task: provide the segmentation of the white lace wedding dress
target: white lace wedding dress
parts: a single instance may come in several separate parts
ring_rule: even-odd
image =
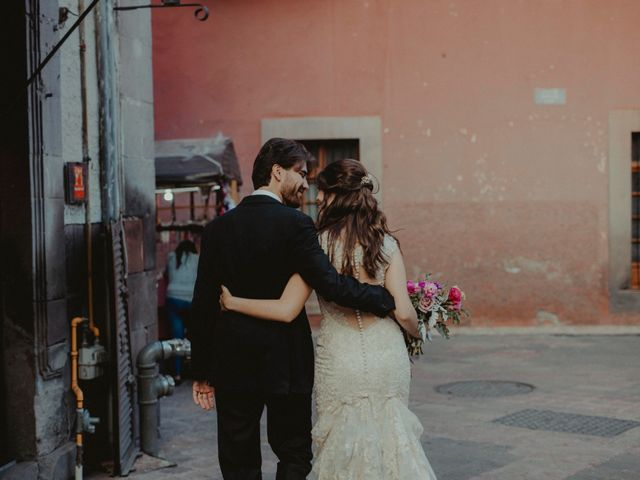
[[[307,478],[314,480],[430,480],[437,479],[419,442],[423,428],[418,419],[408,408],[410,376],[410,364],[402,334],[397,324],[391,318],[368,318],[366,324],[362,320],[362,316],[319,297],[322,318],[320,330],[317,340],[314,387],[317,409],[317,420],[312,431],[314,448],[313,470]],[[383,249],[388,258],[398,248],[394,238],[386,236]],[[338,245],[334,257],[334,263],[338,269],[342,263],[342,252]],[[356,265],[362,265],[362,249],[358,248],[354,255]],[[379,269],[375,281],[384,285],[385,269]],[[327,249],[325,236],[320,238],[323,248]]]

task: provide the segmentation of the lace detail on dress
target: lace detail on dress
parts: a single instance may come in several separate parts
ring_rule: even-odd
[[[314,464],[309,479],[326,480],[399,480],[414,479],[435,480],[435,476],[423,451],[420,442],[422,427],[417,417],[408,409],[410,365],[401,331],[395,322],[388,318],[376,318],[366,327],[355,328],[345,319],[347,310],[319,296],[322,318],[320,331],[317,339],[314,388],[318,417],[312,433],[314,444]],[[382,251],[389,259],[398,246],[392,237],[386,236]],[[341,245],[336,245],[333,262],[337,269],[341,267],[343,253]],[[386,268],[380,268],[375,278],[378,283],[384,284]],[[359,246],[354,253],[355,263],[361,266],[363,251]],[[324,235],[320,237],[322,247],[327,251],[327,239]]]

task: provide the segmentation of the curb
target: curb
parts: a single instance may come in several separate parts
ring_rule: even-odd
[[[577,336],[588,335],[640,335],[640,325],[602,325],[594,326],[580,325],[566,326],[561,326],[514,327],[455,327],[451,329],[452,336],[461,335],[466,335],[470,336],[477,335],[573,335]]]

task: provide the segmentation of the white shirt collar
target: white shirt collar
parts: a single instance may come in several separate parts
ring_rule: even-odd
[[[265,195],[270,197],[276,200],[282,204],[282,200],[277,195],[270,191],[266,190],[259,189],[254,191],[251,195]]]

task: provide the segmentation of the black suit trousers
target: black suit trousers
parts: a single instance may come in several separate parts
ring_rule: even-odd
[[[224,480],[261,480],[260,420],[265,406],[267,411],[267,431],[268,441],[278,460],[276,480],[304,480],[310,471],[312,458],[311,443],[311,394],[261,394],[257,392],[234,390],[216,390],[216,404],[218,419],[218,456]]]

